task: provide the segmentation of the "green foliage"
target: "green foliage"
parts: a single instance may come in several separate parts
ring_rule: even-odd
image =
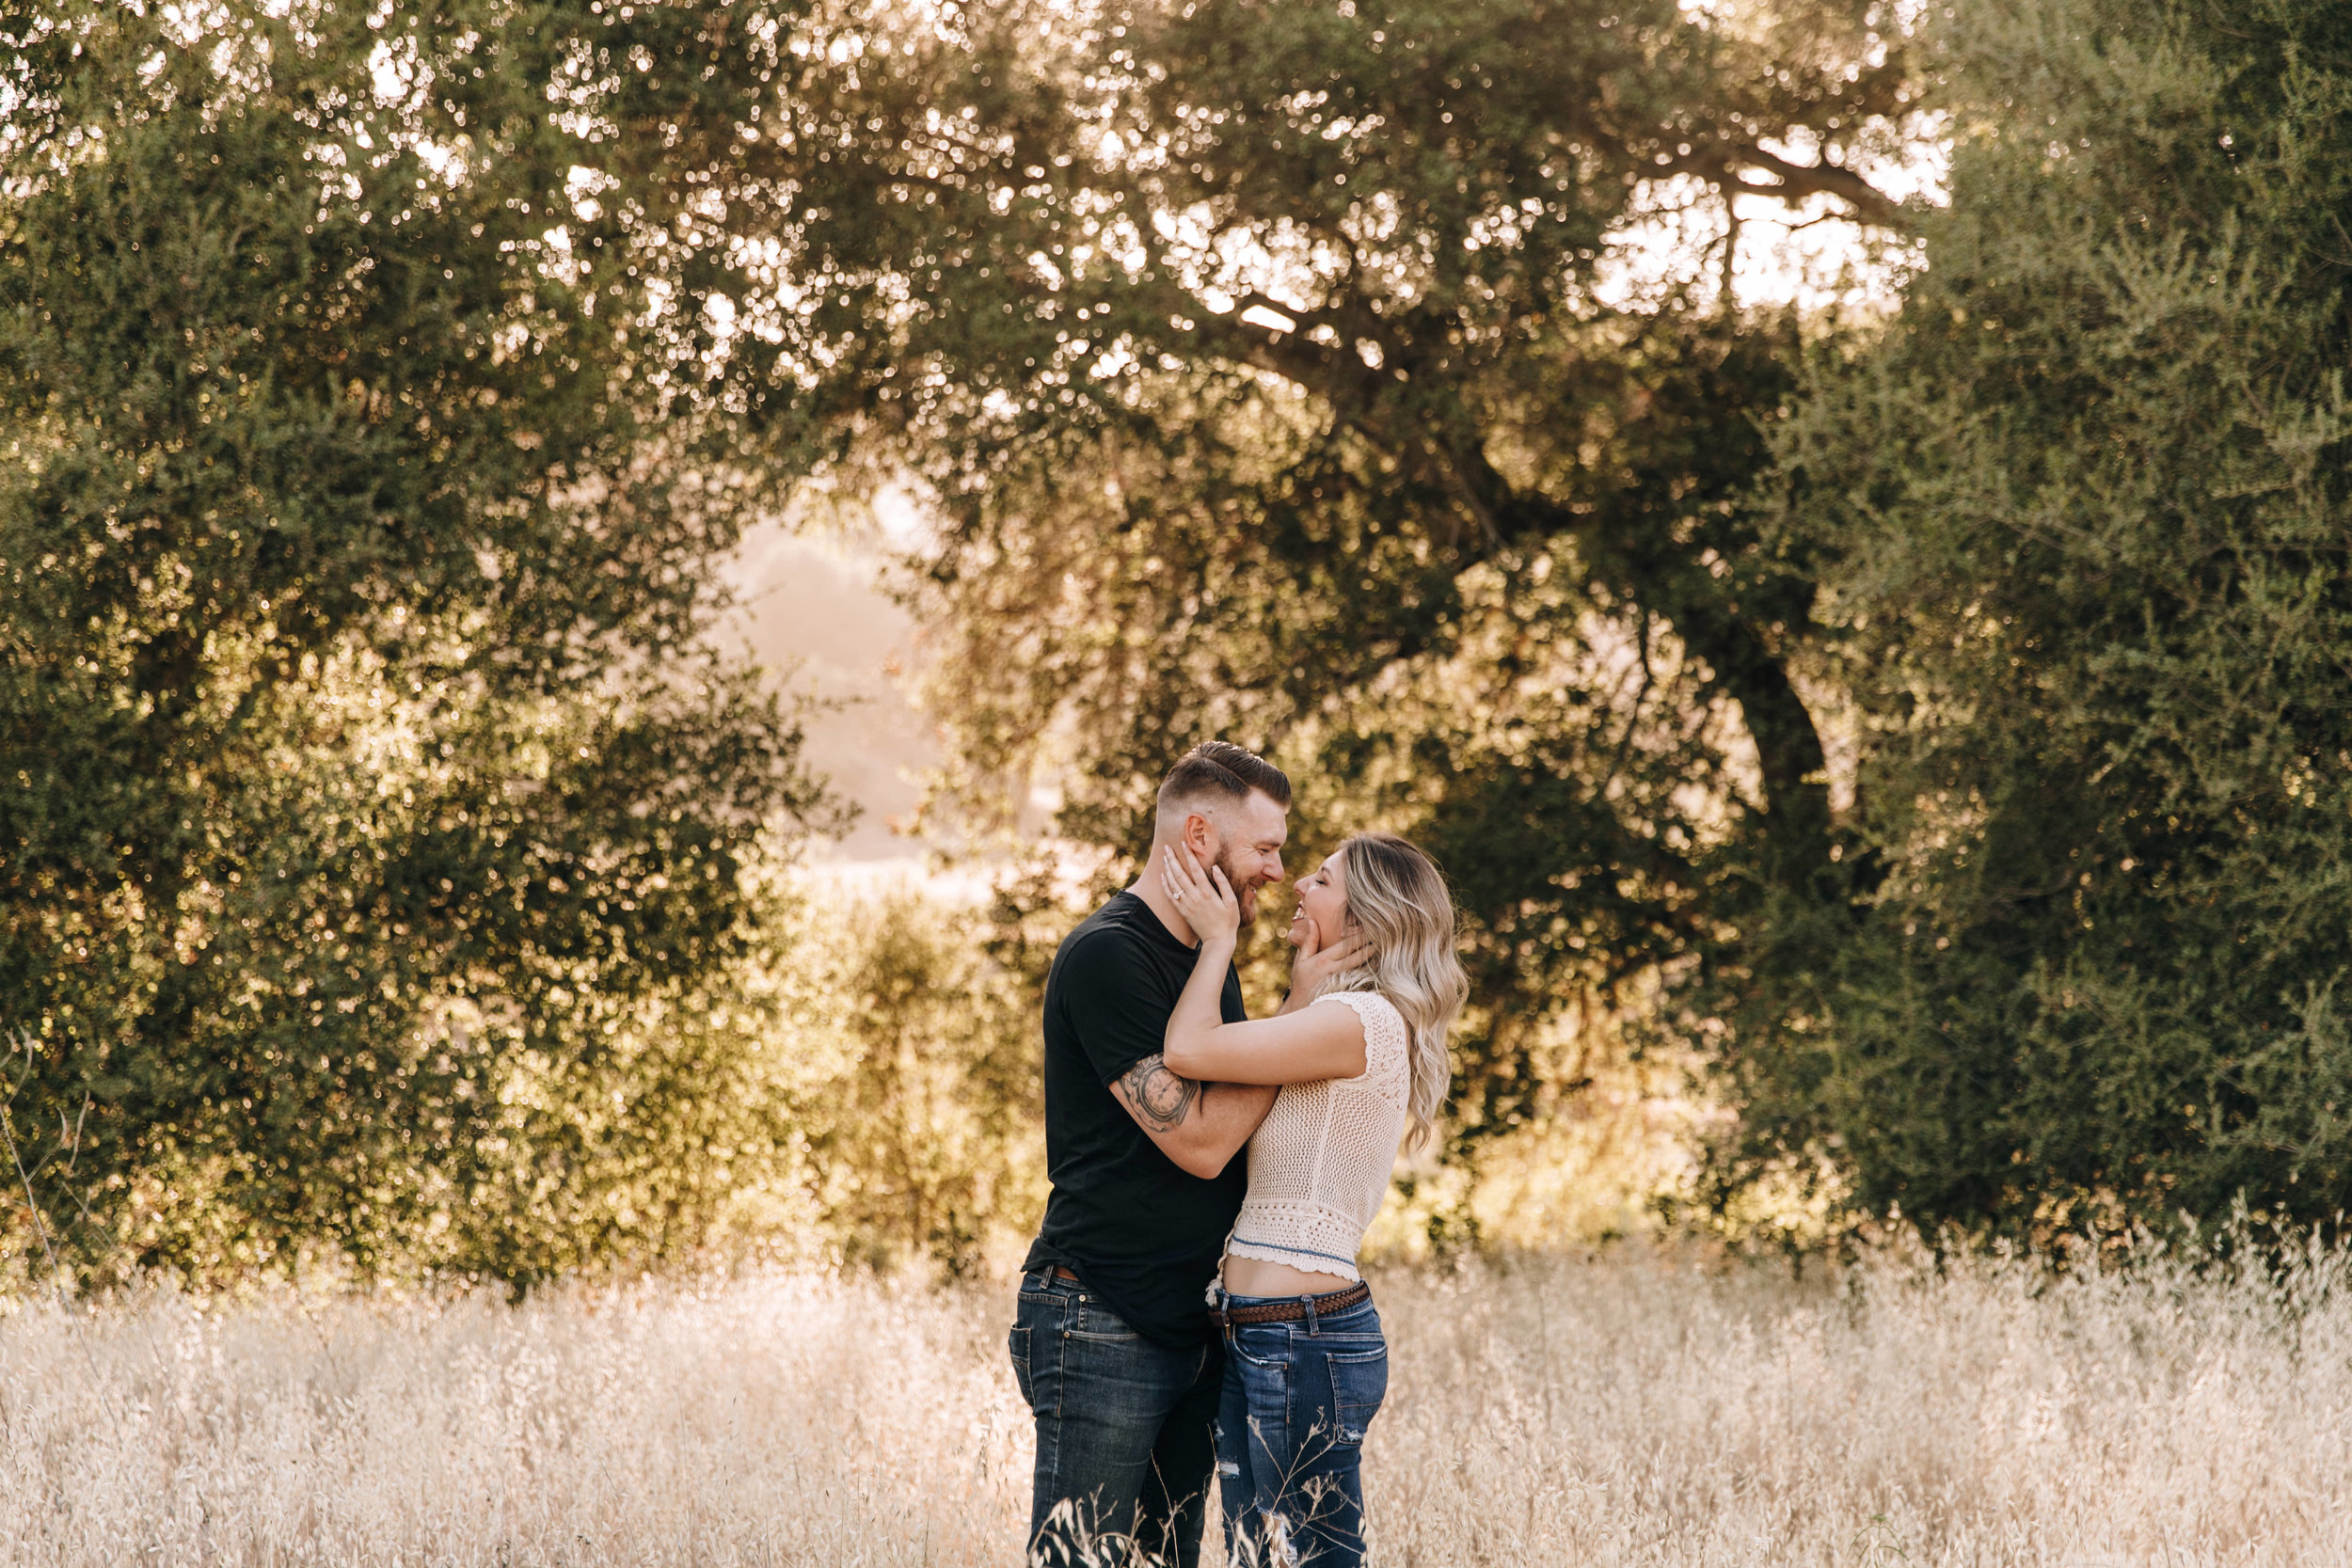
[[[1780,436],[1789,537],[1828,562],[1820,617],[1835,633],[1828,676],[1851,692],[1861,759],[1857,817],[1880,879],[1856,928],[1788,953],[1787,1028],[1753,1031],[1732,1068],[1749,1112],[1740,1169],[1834,1161],[1853,1209],[2025,1236],[2224,1213],[2237,1196],[2295,1222],[2334,1221],[2352,1201],[2352,1046],[2343,1011],[2352,904],[2352,522],[2344,358],[2352,343],[2352,16],[2340,6],[2277,0],[2230,9],[2030,0],[1965,9],[1945,39],[1956,136],[1949,206],[1921,223],[1926,261],[1882,342],[1822,376]]]
[[[1461,891],[1477,989],[1458,1052],[1453,1207],[1482,1153],[1575,1093],[1563,1007],[1612,1042],[1660,1029],[1716,1056],[1745,1118],[1718,1165],[1724,1212],[1808,1180],[1857,1213],[2028,1235],[2222,1211],[2241,1193],[2292,1220],[2332,1217],[2352,1191],[2342,937],[2352,915],[2344,499],[2351,26],[2336,8],[2267,0],[2228,18],[2101,0],[2005,0],[1894,34],[1845,0],[1794,0],[1769,12],[1558,0],[747,8],[454,0],[401,10],[72,6],[0,24],[0,1023],[15,1029],[8,1128],[83,1266],[235,1269],[316,1248],[366,1268],[474,1270],[522,1282],[604,1259],[685,1253],[800,1228],[855,1257],[970,1270],[1034,1205],[1033,1013],[1056,899],[1034,879],[983,918],[898,903],[819,911],[776,891],[801,832],[828,811],[791,716],[711,645],[710,566],[753,506],[913,478],[940,512],[907,589],[937,626],[926,678],[953,755],[941,809],[994,827],[1040,768],[1068,782],[1056,829],[1124,863],[1166,761],[1206,734],[1270,749],[1299,779],[1299,852],[1374,825],[1427,842]],[[1769,188],[1920,246],[1898,316],[1852,332],[1728,306],[1733,197]],[[1899,209],[1861,177],[1934,106],[1954,141],[1948,209]],[[1644,235],[1679,235],[1662,279],[1639,277]],[[1854,805],[1832,811],[1831,760],[1855,757]]]
[[[0,55],[9,91],[0,231],[0,1022],[20,1032],[11,1126],[84,1260],[206,1269],[264,1260],[301,1240],[371,1265],[397,1254],[526,1279],[660,1227],[628,1201],[582,1222],[639,1155],[700,1116],[697,1045],[625,1050],[626,1023],[700,1006],[758,930],[746,867],[783,849],[824,800],[795,762],[800,734],[756,679],[707,646],[708,562],[734,541],[738,499],[689,460],[707,425],[679,396],[713,341],[701,300],[718,263],[678,246],[712,154],[684,133],[651,143],[687,101],[730,123],[764,66],[746,17],[646,5],[624,29],[596,6],[464,4],[389,9],[228,6],[189,12],[94,5],[13,13]]]
[[[1053,942],[1031,940],[1017,911],[967,911],[903,892],[872,903],[843,901],[812,928],[794,966],[810,1005],[799,1009],[791,1036],[798,1077],[792,1110],[808,1163],[818,1221],[846,1259],[884,1268],[921,1259],[951,1276],[969,1274],[1010,1243],[1025,1244],[1042,1210],[1045,1190],[1038,1025],[1042,974],[1019,960],[1024,953],[1050,958]]]
[[[1708,947],[1756,884],[1826,865],[1821,744],[1784,665],[1807,594],[1764,557],[1744,498],[1770,454],[1760,433],[1791,391],[1795,325],[1741,321],[1710,298],[1721,252],[1695,242],[1681,276],[1630,300],[1610,286],[1633,251],[1628,225],[1687,205],[1700,235],[1741,187],[1840,198],[1874,219],[1894,210],[1844,163],[1891,140],[1909,102],[1905,66],[1851,8],[1789,8],[1778,28],[1702,24],[1674,6],[1395,0],[1395,4],[998,7],[897,34],[868,18],[816,19],[775,145],[832,148],[786,218],[747,204],[731,219],[771,244],[798,301],[772,323],[806,376],[795,415],[883,474],[919,477],[946,522],[914,566],[917,601],[944,624],[930,692],[961,769],[953,804],[981,813],[1041,762],[1071,777],[1057,831],[1124,854],[1141,843],[1152,785],[1177,752],[1212,734],[1271,749],[1307,784],[1299,848],[1314,856],[1344,827],[1389,825],[1430,840],[1453,870],[1470,916],[1480,1006],[1460,1044],[1464,1136],[1503,1131],[1534,1105],[1535,1026],[1576,986],[1615,984]],[[1820,146],[1804,163],[1771,148]]]

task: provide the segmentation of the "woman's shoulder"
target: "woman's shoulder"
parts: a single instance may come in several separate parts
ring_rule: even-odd
[[[1368,1029],[1376,1023],[1385,1024],[1391,1022],[1402,1024],[1402,1016],[1394,1005],[1377,991],[1369,990],[1330,990],[1316,998],[1316,1004],[1339,1003],[1356,1011]]]
[[[1316,1005],[1338,1002],[1356,1013],[1365,1035],[1366,1069],[1361,1079],[1382,1084],[1405,1069],[1409,1030],[1403,1016],[1393,1003],[1374,990],[1330,991],[1316,999]]]

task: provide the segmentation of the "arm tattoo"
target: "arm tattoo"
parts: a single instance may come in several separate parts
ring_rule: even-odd
[[[1200,1091],[1200,1085],[1179,1076],[1166,1067],[1163,1055],[1155,1053],[1136,1063],[1120,1079],[1138,1118],[1149,1132],[1168,1132],[1184,1121]]]

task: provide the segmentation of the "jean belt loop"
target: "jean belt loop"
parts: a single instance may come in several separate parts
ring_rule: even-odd
[[[1304,1309],[1310,1337],[1319,1337],[1319,1326],[1314,1295],[1307,1294],[1300,1297]]]

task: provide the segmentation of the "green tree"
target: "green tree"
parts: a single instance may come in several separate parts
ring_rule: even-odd
[[[772,198],[731,204],[728,224],[766,245],[790,287],[755,324],[780,349],[742,375],[768,438],[840,453],[843,474],[914,474],[942,512],[943,533],[915,563],[918,593],[944,622],[931,694],[974,807],[1057,749],[1073,777],[1057,830],[1122,851],[1141,842],[1151,786],[1172,755],[1207,734],[1273,748],[1306,783],[1307,853],[1340,827],[1386,823],[1432,842],[1472,914],[1481,1006],[1463,1048],[1462,1119],[1474,1132],[1506,1127],[1530,1102],[1529,1026],[1578,980],[1612,984],[1708,949],[1757,887],[1830,870],[1822,744],[1788,668],[1810,589],[1764,550],[1748,496],[1793,381],[1795,324],[1741,318],[1716,296],[1730,198],[1761,189],[1880,222],[1897,210],[1855,171],[1898,137],[1913,91],[1899,46],[1853,7],[1792,8],[1773,25],[1694,20],[1674,5],[1395,0],[1272,6],[1211,3],[958,9],[931,29],[811,18],[766,150]],[[1634,225],[1680,217],[1715,240],[1685,251],[1686,276],[1629,296],[1612,286],[1635,256]]]
[[[1840,1172],[1851,1209],[2025,1235],[2224,1212],[2238,1196],[2294,1221],[2333,1221],[2352,1200],[2352,1053],[2342,1006],[2352,906],[2352,487],[2344,367],[2352,334],[2352,15],[2340,6],[2275,0],[2233,8],[2024,0],[1967,8],[1939,31],[1955,131],[1949,206],[1921,223],[1925,261],[1882,341],[1823,373],[1778,437],[1791,546],[1826,562],[1820,615],[1835,653],[1823,679],[1851,692],[1861,759],[1858,816],[1880,879],[1852,934],[1786,968],[1801,983],[1772,994],[1786,1027],[1750,1029],[1731,1065],[1749,1116],[1735,1174],[1780,1162]]]
[[[802,945],[804,996],[794,1020],[794,1121],[803,1143],[817,1214],[844,1257],[883,1267],[922,1259],[952,1276],[969,1274],[986,1260],[990,1242],[1026,1241],[1042,1211],[1044,1189],[1037,980],[1018,958],[1034,947],[1018,913],[946,908],[917,894],[837,906]]]
[[[734,540],[741,498],[693,455],[712,426],[690,393],[724,327],[704,306],[726,261],[692,243],[706,187],[737,141],[699,141],[696,125],[738,126],[772,69],[773,19],[747,9],[454,2],[405,8],[68,6],[14,11],[0,44],[8,101],[0,222],[0,994],[13,1040],[11,1130],[84,1259],[199,1266],[257,1260],[303,1237],[370,1261],[441,1234],[449,1261],[526,1278],[575,1255],[541,1227],[553,1193],[579,1192],[577,1097],[617,1072],[683,1096],[692,1083],[620,1054],[631,1009],[701,996],[753,935],[746,866],[823,808],[790,716],[709,645],[708,562]]]

